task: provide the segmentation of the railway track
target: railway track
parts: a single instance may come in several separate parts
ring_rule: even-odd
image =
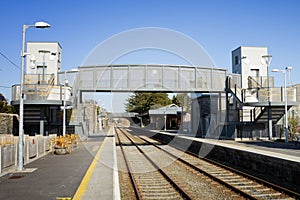
[[[184,153],[181,151],[167,145],[162,145],[149,138],[138,136],[133,136],[123,130],[119,129],[117,134],[120,147],[124,144],[135,144],[135,148],[142,148],[145,150],[137,150],[151,161],[155,169],[165,169],[164,173],[168,176],[168,182],[173,181],[172,185],[176,184],[175,190],[181,189],[187,196],[185,197],[179,192],[181,198],[190,199],[194,199],[198,198],[195,194],[198,190],[192,190],[177,176],[172,175],[174,170],[177,171],[183,170],[178,167],[180,164],[181,168],[185,168],[186,172],[181,172],[184,174],[188,171],[196,176],[204,175],[224,186],[225,186],[235,193],[246,199],[298,199],[300,198],[299,194],[293,192],[266,182],[256,179],[240,172],[235,171],[224,166],[219,165],[210,161],[196,157],[189,153]],[[149,173],[149,175],[141,185],[145,185],[151,184],[155,177]],[[137,183],[136,195],[138,196],[141,190],[139,183]],[[162,159],[155,159],[153,147],[157,149],[155,152],[156,156]],[[236,195],[231,195],[234,200]],[[130,160],[127,165],[131,165]],[[132,168],[127,171],[132,172]],[[134,176],[132,179],[137,180]],[[139,180],[135,182],[139,182],[143,182]],[[156,195],[152,190],[152,194]],[[168,158],[170,162],[167,162]],[[184,177],[189,175],[183,175]],[[140,197],[143,199],[143,195]]]
[[[117,132],[117,139],[123,155],[134,190],[135,195],[136,199],[189,199],[193,199],[179,186],[161,169],[156,164],[151,158],[147,156],[143,150],[129,137],[125,134],[121,135],[120,132]],[[135,145],[136,149],[131,149],[131,152],[129,153],[125,151],[123,143],[127,145],[131,143],[131,144]],[[141,168],[143,172],[138,172]]]

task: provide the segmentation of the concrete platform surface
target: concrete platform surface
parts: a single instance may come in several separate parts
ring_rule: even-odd
[[[171,132],[159,131],[147,130],[136,127],[131,127],[127,130],[143,135],[144,134],[148,136],[152,136],[157,133],[175,136],[179,138],[184,138],[188,140],[193,140],[214,145],[226,147],[235,149],[259,154],[286,160],[298,162],[300,163],[300,144],[295,146],[295,143],[287,143],[275,141],[263,140],[247,140],[239,141],[227,140],[223,140],[207,138],[196,138],[194,134],[186,133],[179,133],[181,132],[176,133],[176,131]]]
[[[19,173],[17,171],[8,173],[0,178],[0,199],[23,199],[21,200],[43,199],[114,199],[114,193],[113,185],[114,177],[114,170],[109,166],[114,166],[114,144],[113,129],[107,129],[103,132],[89,137],[87,141],[80,142],[78,146],[71,154],[63,155],[47,155],[25,166],[25,168],[35,169],[37,170]],[[116,198],[118,197],[118,193],[116,193]],[[91,176],[87,180],[87,176]]]
[[[116,152],[114,132],[114,128],[110,128],[100,133],[94,134],[90,134],[88,139],[80,143],[76,149],[70,155],[47,155],[25,166],[28,170],[21,173],[17,172],[12,172],[0,177],[0,199],[22,199],[26,200],[37,199],[103,199],[120,199]],[[293,144],[286,144],[281,142],[263,141],[245,141],[239,142],[227,140],[217,140],[202,138],[196,138],[191,135],[174,133],[159,133],[164,134],[169,134],[178,137],[190,140],[198,140],[198,141],[228,148],[237,149],[297,162],[300,162],[300,147]],[[154,135],[154,131],[147,131],[143,129],[129,128],[134,132],[139,132],[139,134]]]
[[[293,143],[288,143],[274,141],[262,140],[237,141],[227,140],[217,140],[206,138],[207,139],[201,138],[194,138],[194,141],[195,140],[220,146],[246,151],[263,155],[282,159],[291,161],[300,162],[300,146],[297,146]],[[186,136],[179,136],[182,137],[188,137]]]

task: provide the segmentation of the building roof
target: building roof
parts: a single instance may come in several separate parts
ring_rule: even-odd
[[[27,43],[31,43],[42,44],[58,44],[58,45],[62,50],[62,47],[60,43],[56,41],[27,41]]]
[[[175,104],[171,104],[157,109],[150,109],[149,111],[149,115],[153,115],[166,114],[173,114],[177,115],[179,111],[180,112],[182,111],[181,107],[180,107]]]

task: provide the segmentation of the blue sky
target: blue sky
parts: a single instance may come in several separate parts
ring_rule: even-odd
[[[293,67],[291,78],[294,83],[299,83],[300,49],[300,1],[296,0],[173,0],[150,0],[96,1],[62,0],[40,1],[31,0],[23,1],[12,0],[1,2],[0,13],[1,18],[0,25],[0,52],[4,54],[15,63],[20,65],[21,31],[23,24],[32,24],[37,21],[45,21],[53,25],[49,30],[27,29],[27,41],[59,41],[63,48],[63,69],[71,69],[81,65],[91,50],[108,38],[123,31],[136,28],[149,27],[159,27],[171,29],[182,33],[194,39],[206,50],[213,60],[217,67],[226,68],[231,72],[231,51],[240,45],[249,46],[267,46],[273,57],[270,68],[283,68],[288,65]],[[20,77],[20,70],[12,65],[0,55],[0,92],[10,99],[11,85],[19,83]],[[136,61],[133,57],[122,61],[134,63],[149,62],[180,64],[177,58],[173,60],[172,56],[164,58],[160,57],[155,60],[146,56]],[[278,85],[282,85],[282,74],[274,74]]]

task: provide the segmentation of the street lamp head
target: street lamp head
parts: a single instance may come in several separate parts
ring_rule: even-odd
[[[45,22],[36,22],[34,26],[37,28],[50,28],[50,24],[49,24]]]
[[[273,69],[272,72],[279,72],[281,70],[277,69]]]
[[[262,60],[263,58],[267,65],[271,64],[270,63],[272,58],[272,55],[263,55],[262,58]]]
[[[290,66],[286,67],[286,70],[292,70],[292,68],[293,67]]]

